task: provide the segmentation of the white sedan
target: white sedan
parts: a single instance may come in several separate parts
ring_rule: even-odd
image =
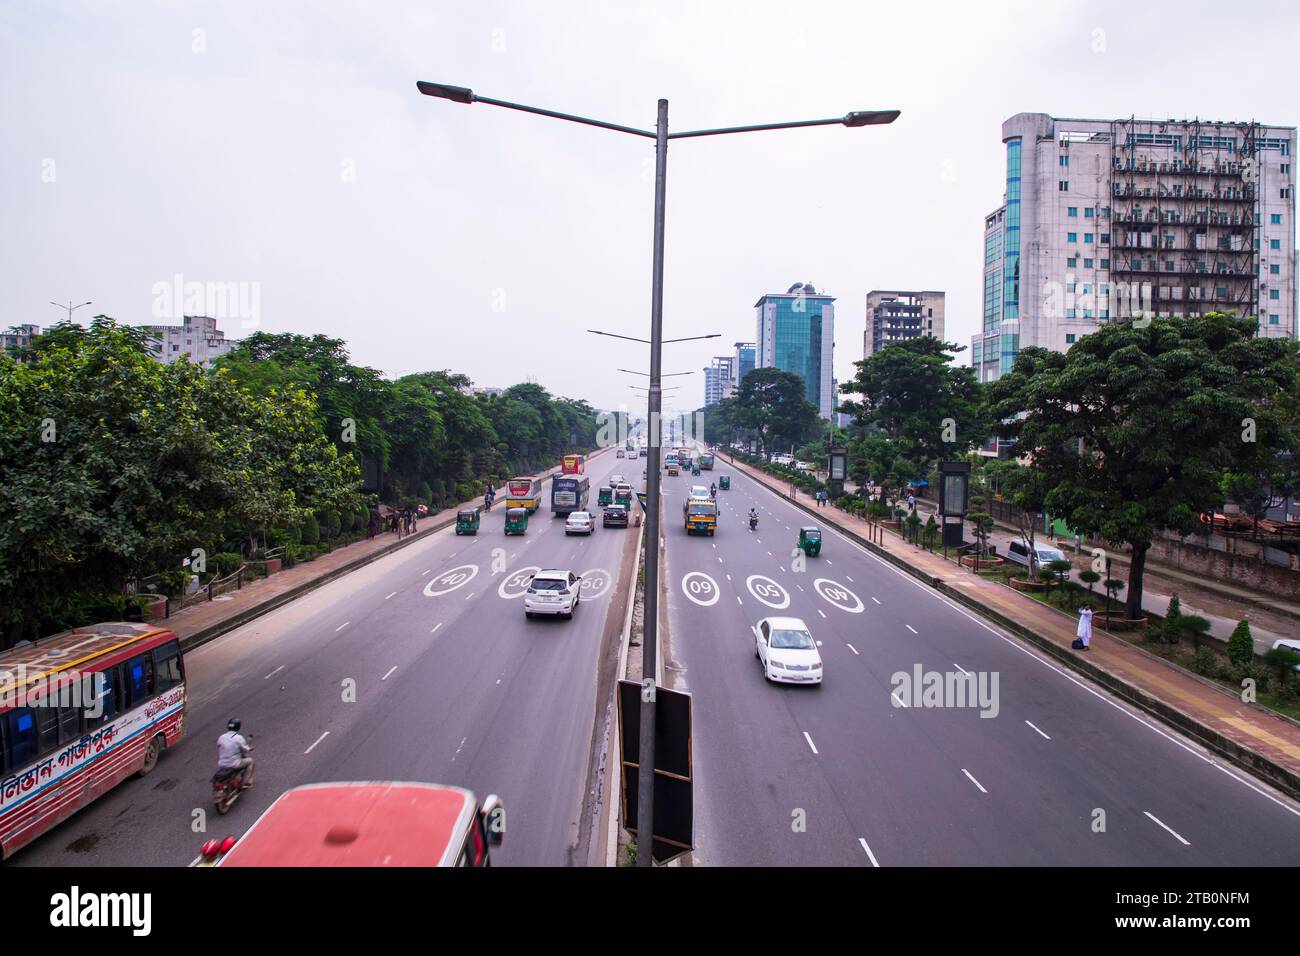
[[[756,655],[763,667],[765,678],[770,681],[793,683],[821,683],[823,674],[822,662],[815,641],[805,623],[800,619],[792,617],[769,617],[761,620],[752,628],[756,641]]]
[[[530,618],[538,614],[561,615],[570,619],[580,600],[581,578],[570,571],[553,569],[538,571],[532,578],[523,599],[526,617]]]
[[[589,535],[593,533],[595,522],[593,517],[589,512],[579,511],[570,513],[565,522],[565,536],[576,533]]]

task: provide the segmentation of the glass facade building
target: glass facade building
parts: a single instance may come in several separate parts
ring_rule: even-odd
[[[757,367],[773,367],[799,375],[804,381],[806,396],[824,418],[831,418],[835,402],[832,383],[834,324],[834,298],[817,292],[810,285],[796,284],[788,293],[764,295],[755,305],[757,316]]]

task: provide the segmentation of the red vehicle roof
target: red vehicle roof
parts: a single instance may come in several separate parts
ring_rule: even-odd
[[[454,866],[465,835],[473,823],[477,800],[469,790],[419,782],[314,783],[288,790],[271,805],[217,865],[224,866],[351,867],[390,866]]]

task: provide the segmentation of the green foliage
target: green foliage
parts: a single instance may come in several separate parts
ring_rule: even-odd
[[[1219,669],[1219,656],[1207,648],[1198,648],[1195,652],[1191,665],[1193,672],[1205,676],[1213,675]]]
[[[209,557],[209,567],[215,566],[218,577],[226,577],[238,570],[244,562],[243,556],[237,553],[229,552],[221,552]]]
[[[750,431],[757,439],[764,452],[777,451],[801,444],[817,434],[821,428],[818,408],[806,399],[804,380],[796,374],[769,367],[755,369],[746,375],[735,395],[731,415],[737,425]]]
[[[304,545],[314,546],[320,542],[320,528],[318,518],[314,514],[304,519],[300,526],[300,543]]]
[[[1089,593],[1091,593],[1095,584],[1101,580],[1101,575],[1097,572],[1089,568],[1079,572],[1079,576],[1080,580],[1087,584]]]
[[[1181,626],[1181,605],[1178,594],[1174,593],[1171,598],[1161,630],[1157,636],[1166,643],[1177,643],[1182,631]]]
[[[1254,644],[1253,639],[1248,621],[1242,619],[1235,627],[1228,641],[1227,652],[1229,660],[1238,667],[1248,665],[1254,660]]]
[[[1210,620],[1198,615],[1184,615],[1180,614],[1177,624],[1178,632],[1192,635],[1194,652],[1199,652],[1201,648],[1201,640],[1205,634],[1208,634],[1212,626]]]

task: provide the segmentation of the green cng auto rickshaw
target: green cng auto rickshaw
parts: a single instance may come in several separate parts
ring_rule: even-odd
[[[507,510],[504,530],[506,535],[517,534],[525,534],[527,529],[529,516],[528,508],[520,507],[512,507]]]
[[[692,464],[692,476],[698,476],[702,473],[697,459]]]
[[[457,535],[464,534],[476,535],[480,526],[480,512],[478,508],[458,510],[455,530]]]
[[[603,507],[610,506],[613,502],[613,489],[609,486],[601,486],[598,491],[598,506]]]
[[[800,528],[799,546],[807,556],[816,556],[820,554],[821,544],[821,530],[813,525]]]
[[[724,475],[718,479],[718,486],[719,490],[730,490],[730,476]]]

